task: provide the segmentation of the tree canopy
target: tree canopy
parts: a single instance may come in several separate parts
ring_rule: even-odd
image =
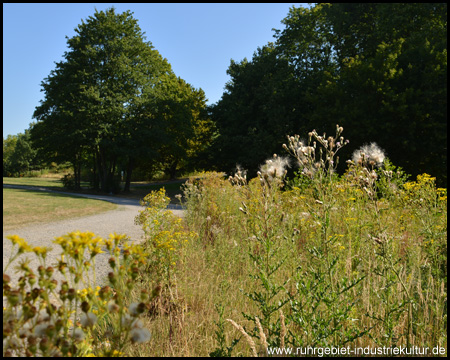
[[[96,185],[106,192],[114,190],[114,181],[120,168],[126,168],[128,189],[132,170],[137,161],[166,162],[169,155],[160,150],[168,147],[174,151],[180,147],[179,156],[185,156],[188,147],[185,140],[175,133],[185,131],[187,140],[193,132],[195,115],[205,106],[205,97],[198,97],[197,103],[187,103],[185,99],[196,96],[201,92],[187,84],[181,86],[182,80],[176,77],[169,64],[149,42],[145,41],[144,35],[130,11],[119,14],[112,8],[105,11],[97,11],[75,29],[76,35],[67,40],[69,50],[65,52],[63,61],[56,63],[56,67],[42,83],[45,98],[37,108],[33,116],[37,121],[31,129],[33,141],[41,153],[56,160],[71,161],[74,167],[76,186],[80,184],[80,169],[83,164],[91,163]],[[172,110],[162,115],[168,104]]]
[[[36,152],[31,143],[30,138],[30,133],[26,130],[23,134],[21,133],[14,135],[8,135],[6,139],[3,139],[3,176],[13,176],[22,175],[37,165]]]
[[[374,140],[384,149],[392,161],[412,174],[426,172],[438,177],[439,182],[446,183],[447,121],[447,5],[443,3],[376,3],[342,4],[317,4],[309,9],[292,7],[283,22],[284,30],[275,30],[275,43],[270,43],[255,52],[251,61],[231,62],[228,72],[231,78],[220,101],[211,108],[212,118],[216,123],[220,135],[215,144],[218,157],[217,167],[228,171],[238,163],[253,171],[275,152],[279,152],[287,134],[305,134],[312,129],[331,133],[337,123],[345,128],[346,137],[353,143],[340,155],[349,158],[350,151]]]

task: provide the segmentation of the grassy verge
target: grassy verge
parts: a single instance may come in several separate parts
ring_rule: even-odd
[[[63,185],[59,178],[52,178],[36,177],[24,178],[26,177],[19,178],[7,177],[3,177],[3,184],[17,185],[36,186],[40,186],[54,188],[58,188],[62,189]]]
[[[339,136],[343,129],[337,127],[336,137],[325,140],[314,131],[310,134],[322,145],[320,154],[315,154],[316,146],[306,146],[296,137],[289,137],[290,148],[296,160],[305,167],[291,182],[284,182],[286,159],[275,157],[262,166],[257,178],[248,181],[242,171],[226,180],[223,173],[205,173],[191,179],[184,187],[186,215],[183,220],[165,210],[169,200],[161,189],[145,196],[146,207],[135,220],[145,231],[146,240],[136,248],[125,246],[121,259],[118,235],[102,241],[84,234],[61,237],[58,241],[66,246],[64,250],[84,267],[82,250],[89,249],[91,258],[101,252],[100,244],[117,257],[110,259],[109,285],[102,288],[86,288],[77,295],[75,289],[61,289],[59,308],[47,308],[56,315],[66,314],[68,299],[81,309],[79,336],[66,344],[67,335],[53,325],[28,320],[40,315],[27,303],[27,316],[17,317],[15,307],[19,301],[35,301],[27,293],[26,280],[20,290],[6,287],[10,322],[4,322],[5,342],[12,351],[21,345],[26,355],[27,344],[35,340],[34,336],[18,345],[24,321],[37,334],[45,325],[45,338],[40,343],[40,352],[44,355],[60,351],[99,356],[264,356],[288,349],[300,351],[343,349],[359,352],[341,354],[357,356],[399,354],[400,349],[410,355],[432,355],[432,349],[447,349],[447,189],[437,188],[434,178],[427,174],[418,175],[416,181],[408,181],[401,170],[380,157],[380,151],[359,151],[361,158],[350,161],[348,171],[340,177],[334,172],[335,153],[344,142]],[[45,249],[28,247],[21,238],[12,238],[20,251],[34,252],[38,257],[45,253]],[[42,294],[54,290],[56,284],[45,280],[42,274]],[[62,323],[64,330],[77,321],[76,309],[73,316]],[[144,192],[161,188],[161,183],[140,188]],[[23,266],[31,285],[36,276]],[[50,279],[54,268],[40,269]],[[73,270],[72,274],[80,281],[83,277]],[[47,307],[44,295],[40,304]]]
[[[447,348],[447,298],[446,267],[447,213],[446,190],[436,188],[432,177],[424,174],[415,181],[400,183],[379,175],[377,183],[359,184],[359,172],[365,169],[353,167],[344,177],[309,181],[304,178],[289,188],[282,188],[277,180],[262,176],[248,182],[233,178],[233,184],[218,173],[206,173],[201,180],[192,180],[186,185],[187,211],[185,223],[164,211],[167,203],[162,191],[153,192],[146,197],[148,207],[139,219],[148,238],[141,249],[130,249],[119,259],[118,239],[104,240],[106,247],[117,259],[110,260],[111,273],[109,285],[99,289],[87,288],[69,300],[85,306],[78,331],[83,341],[73,340],[73,349],[84,356],[234,356],[265,355],[269,349],[344,348],[376,349],[413,348],[420,349]],[[53,336],[42,345],[57,347],[68,337],[55,331],[47,332]],[[77,245],[87,244],[91,254],[101,251],[96,242],[84,233]],[[62,291],[56,314],[67,314],[68,295]],[[9,304],[17,303],[17,290],[7,292]],[[131,322],[132,339],[123,334],[123,326]],[[12,329],[7,322],[3,330],[20,333],[21,323]],[[74,314],[65,323],[68,328],[79,315]],[[20,341],[9,335],[10,348]],[[36,333],[43,327],[29,320]],[[15,239],[18,245],[27,250],[21,239]],[[45,250],[39,248],[30,250],[39,254]],[[78,260],[77,251],[71,255]],[[16,321],[28,321],[23,317]]]
[[[121,193],[117,196],[127,198],[142,199],[151,191],[157,191],[164,186],[167,196],[171,199],[171,203],[179,203],[175,196],[178,194],[182,194],[180,187],[186,180],[180,180],[176,181],[159,182],[154,184],[142,182],[132,182],[131,184],[129,193]],[[59,178],[40,177],[20,178],[15,178],[3,177],[3,184],[32,186],[47,187],[53,189],[64,191],[63,185]],[[86,188],[90,185],[86,182],[82,182],[82,188],[81,193],[85,193],[98,194],[94,190]],[[76,192],[72,190],[69,192]]]
[[[35,223],[54,221],[81,216],[89,215],[115,209],[117,205],[107,202],[60,194],[18,189],[3,189],[3,231],[20,227]]]
[[[158,310],[152,312],[146,325],[153,335],[152,340],[138,349],[130,349],[133,355],[160,356],[205,356],[214,355],[251,356],[254,352],[245,332],[252,340],[259,356],[264,355],[267,347],[274,348],[283,346],[293,348],[319,347],[382,348],[391,349],[396,347],[428,349],[438,346],[447,349],[446,320],[447,214],[445,189],[435,189],[433,178],[424,175],[395,189],[377,187],[384,195],[379,199],[355,184],[354,179],[347,177],[327,183],[282,190],[256,179],[234,187],[219,174],[209,174],[203,180],[190,183],[186,227],[199,235],[184,248],[172,250],[178,253],[176,281],[166,284],[168,290]],[[154,275],[144,278],[144,288],[153,288],[156,284]],[[147,248],[160,258],[160,250],[149,242]],[[262,338],[257,321],[261,322],[266,342]],[[227,318],[244,327],[241,332]],[[159,239],[161,235],[155,234],[150,239]]]

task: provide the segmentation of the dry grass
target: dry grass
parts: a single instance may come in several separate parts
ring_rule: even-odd
[[[219,317],[214,305],[223,305],[223,334],[227,348],[235,339],[242,338],[232,351],[233,356],[252,356],[256,352],[261,355],[267,346],[295,347],[299,345],[293,334],[307,346],[317,341],[312,336],[321,337],[331,327],[319,324],[329,323],[343,326],[344,331],[327,336],[327,341],[337,346],[347,341],[347,336],[355,336],[350,346],[375,347],[377,341],[386,345],[446,346],[445,326],[446,312],[446,288],[438,265],[445,261],[441,247],[446,241],[446,207],[443,201],[418,209],[403,191],[392,199],[370,200],[343,180],[333,185],[328,214],[330,223],[324,236],[323,228],[307,212],[323,213],[323,206],[305,189],[301,190],[297,188],[280,192],[271,205],[277,208],[267,216],[252,217],[239,210],[243,200],[249,214],[264,214],[264,207],[260,200],[258,182],[250,181],[251,194],[244,193],[217,175],[211,175],[200,181],[192,195],[186,226],[200,235],[196,242],[191,243],[177,265],[176,298],[177,311],[150,319],[146,323],[152,334],[150,343],[128,349],[130,356],[207,356],[219,346],[217,333]],[[252,235],[260,229],[268,229],[274,233],[280,257],[288,256],[286,261],[270,280],[281,285],[286,279],[290,279],[279,296],[292,296],[294,303],[288,303],[264,323],[260,307],[245,294],[263,290],[260,280],[255,280],[255,263],[249,256],[263,254],[263,249]],[[414,199],[434,199],[435,191],[425,176],[415,188]],[[368,235],[378,229],[379,223],[390,236],[387,244],[380,230],[382,247]],[[154,287],[151,277],[142,279],[144,289]],[[423,234],[424,228],[433,229],[433,238],[425,239]],[[300,311],[307,324],[302,326],[295,320]],[[353,281],[355,285],[339,295],[335,289],[347,287]],[[335,267],[331,269],[329,259],[337,261]],[[244,332],[252,338],[255,346],[249,342]],[[251,315],[256,321],[252,321],[243,314]],[[387,333],[392,339],[384,341]],[[232,319],[238,327],[231,323],[226,319]],[[342,318],[334,315],[342,313]]]
[[[55,221],[76,217],[90,215],[115,209],[117,205],[108,202],[82,198],[62,194],[48,193],[36,191],[17,189],[3,189],[3,231],[17,228],[36,223]]]
[[[349,176],[334,180],[325,188],[319,183],[314,186],[323,193],[317,193],[300,181],[293,187],[280,190],[274,186],[272,196],[265,195],[260,179],[250,180],[246,186],[231,185],[221,174],[209,173],[202,179],[193,179],[187,187],[187,211],[184,225],[186,230],[194,231],[199,235],[179,251],[170,286],[160,293],[157,305],[143,314],[143,321],[152,334],[151,340],[143,344],[128,345],[124,352],[128,356],[207,356],[217,350],[237,356],[263,355],[268,347],[331,346],[389,346],[447,347],[446,322],[447,303],[446,270],[447,211],[445,189],[435,189],[433,179],[425,175],[416,181],[400,185],[391,193],[388,187],[379,189],[385,194],[378,199],[363,191]],[[139,297],[140,289],[154,289],[160,284],[153,268],[146,268],[136,280],[135,299]],[[263,280],[269,266],[273,268],[283,258],[284,262],[266,277],[275,286],[285,284],[274,296],[269,298]],[[267,316],[263,310],[288,297],[292,300]],[[253,301],[251,295],[261,292],[263,302]],[[149,248],[155,245],[149,237]],[[224,310],[221,315],[217,305]]]

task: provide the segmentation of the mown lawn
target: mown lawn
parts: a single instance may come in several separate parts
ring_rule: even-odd
[[[13,189],[3,188],[3,231],[9,230],[36,223],[55,221],[76,217],[90,215],[115,209],[117,205],[108,202],[78,197],[62,194],[50,193],[20,189]]]
[[[165,188],[167,196],[171,199],[171,203],[179,203],[175,196],[176,194],[182,194],[181,186],[186,180],[178,180],[180,181],[166,183],[160,182],[154,184],[142,182],[132,182],[130,192],[126,193],[121,193],[115,196],[130,198],[141,199],[144,197],[152,190],[158,190],[163,187]],[[46,187],[65,191],[59,178],[38,177],[32,178],[19,178],[3,177],[3,184]],[[89,182],[82,182],[82,193],[90,193],[97,194],[97,192],[91,189],[87,189]],[[70,192],[75,192],[77,191],[70,190]]]
[[[32,177],[28,178],[22,177],[23,178],[3,177],[3,184],[19,185],[34,186],[40,186],[56,188],[62,188],[63,186],[61,181],[57,178]]]

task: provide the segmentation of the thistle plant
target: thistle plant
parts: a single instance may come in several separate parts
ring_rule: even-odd
[[[374,142],[369,145],[364,145],[359,149],[354,151],[352,157],[353,162],[362,166],[369,167],[369,168],[380,167],[383,165],[385,158],[385,152]]]
[[[27,259],[21,261],[17,271],[21,274],[16,285],[7,274],[3,273],[3,296],[4,300],[3,321],[4,342],[3,356],[99,356],[116,356],[121,354],[129,343],[141,343],[150,340],[150,333],[144,326],[139,317],[144,311],[151,296],[142,291],[140,302],[129,303],[140,267],[146,264],[146,255],[139,245],[129,244],[125,235],[112,234],[107,240],[92,233],[73,232],[56,238],[53,242],[61,247],[61,260],[50,266],[46,263],[47,248],[39,247],[31,248],[25,240],[15,235],[7,237],[13,244],[13,254],[5,268],[5,272],[16,256],[26,253],[34,253],[40,263],[36,273],[30,266]],[[110,257],[109,262],[111,269],[107,278],[108,285],[98,286],[95,280],[91,282],[91,270],[95,274],[95,257],[101,253],[105,253],[105,247]],[[108,339],[109,348],[104,345],[104,339]],[[59,277],[65,280],[55,280]]]
[[[380,204],[384,203],[383,199],[379,199],[379,173],[376,168],[380,169],[385,180],[389,183],[393,176],[392,170],[381,170],[386,160],[384,151],[374,142],[369,145],[365,145],[353,153],[353,161],[349,161],[349,170],[346,178],[353,184],[358,186],[365,195],[366,199],[364,212],[368,214],[370,220],[366,225],[368,232],[367,236],[377,260],[369,264],[369,272],[374,281],[382,284],[381,289],[375,289],[384,309],[383,314],[377,315],[366,313],[367,316],[374,319],[380,323],[386,336],[378,343],[387,346],[396,346],[400,335],[395,331],[395,327],[406,311],[408,324],[407,345],[409,346],[412,310],[414,303],[404,277],[403,272],[406,266],[404,259],[402,259],[397,250],[394,238],[387,226],[383,224]]]
[[[299,135],[291,136],[287,136],[289,145],[283,144],[283,148],[297,160],[299,166],[302,170],[302,174],[310,178],[328,179],[331,181],[339,162],[339,158],[336,154],[341,148],[349,143],[349,140],[345,140],[342,135],[343,128],[338,125],[336,127],[336,133],[334,137],[330,136],[327,139],[326,132],[321,136],[314,130],[308,133],[308,143],[306,144],[304,140],[301,140]],[[318,150],[317,155],[317,142],[321,145]]]
[[[297,135],[288,137],[289,144],[282,147],[295,158],[301,170],[300,177],[308,179],[308,190],[303,187],[303,191],[309,191],[314,197],[314,203],[304,202],[308,209],[308,214],[320,228],[320,238],[306,248],[308,255],[305,259],[305,264],[299,265],[295,275],[295,291],[289,293],[291,312],[288,318],[293,325],[303,329],[303,334],[291,333],[290,343],[295,346],[324,346],[345,344],[365,335],[370,329],[358,329],[352,318],[353,311],[360,298],[351,290],[365,280],[366,274],[350,278],[340,275],[341,252],[333,249],[346,247],[339,242],[342,235],[336,235],[332,229],[332,212],[339,207],[340,196],[338,190],[342,190],[335,172],[339,161],[337,154],[340,149],[350,142],[342,137],[343,128],[336,124],[336,135],[327,137],[325,133],[321,136],[314,130],[308,134],[308,145]]]
[[[325,132],[322,137],[314,130],[308,134],[308,146],[303,142],[298,135],[287,137],[289,141],[289,145],[283,144],[283,148],[297,160],[298,164],[302,170],[302,175],[313,180],[310,183],[314,193],[316,204],[319,204],[319,208],[315,207],[310,207],[311,213],[321,224],[322,228],[322,240],[325,244],[328,240],[328,233],[330,221],[330,210],[335,204],[334,189],[333,184],[335,181],[335,171],[339,161],[337,153],[340,149],[350,142],[342,137],[343,128],[336,124],[336,133],[334,137],[330,136],[327,138]],[[317,150],[317,142],[320,146]],[[313,139],[317,140],[312,142]]]
[[[248,275],[258,283],[259,289],[252,292],[245,292],[246,296],[258,306],[260,319],[256,316],[243,313],[244,317],[257,325],[258,323],[268,330],[267,342],[273,346],[279,345],[280,324],[272,321],[272,315],[280,309],[289,300],[284,294],[284,287],[288,281],[288,279],[280,283],[277,279],[277,273],[285,261],[287,255],[282,255],[280,246],[282,239],[280,225],[283,221],[283,214],[280,210],[279,201],[279,190],[283,185],[283,180],[286,175],[286,168],[289,163],[288,159],[280,157],[275,154],[272,159],[268,159],[258,172],[259,183],[250,186],[240,170],[234,176],[230,178],[230,182],[238,188],[244,199],[251,199],[255,202],[250,206],[243,200],[240,209],[247,219],[247,232],[250,236],[252,244],[248,253],[253,264],[255,272]],[[258,336],[259,329],[256,325],[250,332],[251,336]]]

